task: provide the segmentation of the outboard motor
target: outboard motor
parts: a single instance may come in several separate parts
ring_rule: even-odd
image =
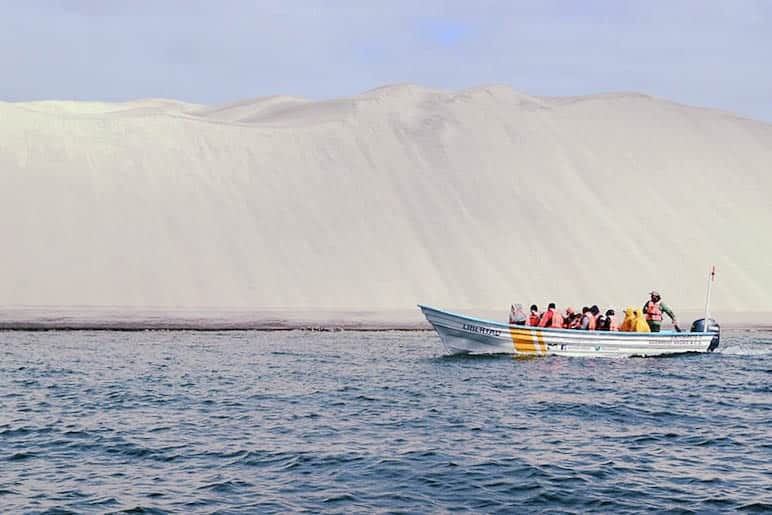
[[[710,332],[715,333],[708,348],[708,352],[712,352],[719,346],[720,334],[720,325],[713,319],[709,317],[707,327],[706,329],[705,318],[700,318],[702,319],[695,320],[691,326],[690,332]]]

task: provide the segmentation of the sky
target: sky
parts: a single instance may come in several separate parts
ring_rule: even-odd
[[[0,101],[55,99],[119,101],[140,98],[170,98],[201,104],[225,103],[248,98],[281,94],[317,99],[349,96],[390,83],[415,83],[434,88],[459,89],[485,84],[505,84],[533,96],[570,96],[616,91],[636,91],[692,105],[715,107],[772,124],[772,0],[656,0],[636,1],[614,0],[442,0],[210,0],[0,0]]]

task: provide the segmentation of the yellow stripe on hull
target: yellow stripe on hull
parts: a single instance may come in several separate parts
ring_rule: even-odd
[[[542,331],[538,329],[527,329],[510,327],[510,334],[513,342],[514,348],[517,353],[534,354],[546,353],[547,347],[543,340]]]

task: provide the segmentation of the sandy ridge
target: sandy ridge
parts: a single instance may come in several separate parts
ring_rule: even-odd
[[[417,303],[497,310],[511,302],[614,305],[636,304],[654,286],[680,309],[699,309],[704,299],[704,273],[712,262],[720,268],[713,302],[716,309],[767,312],[772,308],[772,238],[765,237],[772,219],[772,126],[714,110],[685,106],[640,94],[620,93],[561,99],[529,96],[503,86],[486,86],[458,92],[432,90],[411,84],[374,89],[352,98],[318,101],[278,96],[216,106],[202,106],[167,100],[143,100],[116,104],[68,102],[0,103],[0,230],[8,243],[0,257],[0,307],[55,305],[205,307],[212,308],[409,309]]]

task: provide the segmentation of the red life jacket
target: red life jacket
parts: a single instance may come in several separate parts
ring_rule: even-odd
[[[535,313],[531,312],[528,318],[527,325],[530,326],[538,326],[539,322],[539,317],[538,313]]]
[[[554,316],[554,310],[550,309],[549,309],[543,313],[539,321],[538,326],[541,327],[547,327],[551,321]]]
[[[587,330],[594,330],[596,329],[597,321],[597,317],[592,314],[592,313],[588,312],[586,315],[588,318],[589,323],[588,326]]]
[[[660,301],[655,302],[649,301],[647,302],[646,317],[645,315],[646,320],[659,321],[663,321],[663,315],[662,311],[660,307]]]

